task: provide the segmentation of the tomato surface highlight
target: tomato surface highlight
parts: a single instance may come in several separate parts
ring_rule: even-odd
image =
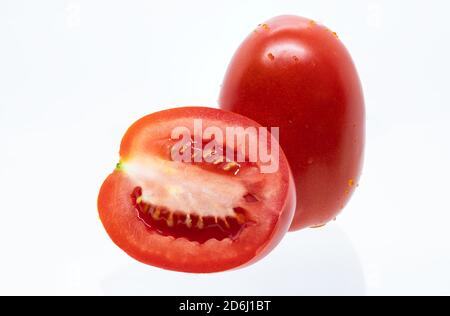
[[[130,127],[122,141],[120,153],[121,160],[116,169],[105,181],[100,191],[98,205],[100,218],[108,234],[117,245],[132,257],[146,264],[172,270],[197,273],[217,272],[241,267],[257,261],[271,251],[279,242],[289,228],[295,210],[295,187],[287,160],[283,152],[279,150],[277,171],[269,173],[260,172],[266,161],[250,161],[248,137],[242,143],[205,135],[210,127],[226,135],[227,128],[260,129],[260,125],[240,115],[222,110],[198,107],[188,107],[161,111],[142,118]],[[185,141],[172,133],[180,127],[189,132],[189,138]],[[280,148],[276,139],[269,134],[266,144],[269,148]],[[202,124],[201,131],[202,136],[198,136],[195,125],[200,119]],[[184,155],[188,160],[175,160],[176,155]],[[237,159],[242,152],[243,161]],[[270,157],[275,158],[273,149]]]
[[[350,55],[336,34],[324,26],[311,20],[295,16],[280,16],[260,25],[239,47],[228,68],[222,88],[219,107],[248,117],[265,126],[280,126],[280,143],[289,161],[295,180],[297,192],[297,207],[291,230],[295,230],[307,227],[319,227],[334,219],[347,203],[358,184],[362,168],[365,133],[365,113],[363,93],[359,77]]]

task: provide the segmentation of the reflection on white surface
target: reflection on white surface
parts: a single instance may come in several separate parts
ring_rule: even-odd
[[[332,224],[325,228],[289,234],[276,250],[262,261],[252,266],[234,271],[208,275],[195,275],[165,271],[139,264],[131,264],[117,269],[100,282],[104,294],[112,295],[262,295],[365,295],[364,277],[361,265],[355,252],[349,240],[336,224]]]

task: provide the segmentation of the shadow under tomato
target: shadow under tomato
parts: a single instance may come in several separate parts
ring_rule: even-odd
[[[253,265],[239,270],[207,275],[178,273],[155,268],[136,263],[118,269],[103,280],[101,284],[102,289],[106,295],[175,295],[179,296],[228,295],[356,295],[362,295],[366,294],[366,289],[363,271],[357,254],[348,238],[336,224],[332,223],[324,228],[307,230],[288,234],[279,246],[267,257]]]

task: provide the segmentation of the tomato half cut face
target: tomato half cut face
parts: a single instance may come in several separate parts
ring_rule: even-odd
[[[107,232],[114,242],[132,257],[144,263],[171,270],[203,273],[221,271],[239,267],[258,260],[266,254],[277,244],[288,229],[292,219],[295,206],[295,189],[287,161],[277,142],[272,135],[258,139],[257,146],[251,146],[249,133],[239,141],[237,134],[231,138],[226,136],[229,128],[239,131],[259,131],[260,125],[242,116],[221,110],[195,107],[166,110],[147,116],[135,123],[125,134],[121,147],[121,160],[116,169],[107,179],[101,188],[98,204],[100,217]],[[267,159],[262,160],[259,155],[254,156],[250,149],[259,151],[262,145],[266,146]],[[277,168],[263,168],[275,162]]]

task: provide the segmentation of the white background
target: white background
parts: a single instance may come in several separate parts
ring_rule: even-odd
[[[195,1],[135,1],[63,0],[45,1],[1,0],[0,8],[0,294],[162,294],[179,295],[230,294],[267,295],[290,294],[450,294],[450,167],[450,102],[449,91],[450,53],[448,17],[450,6],[447,1],[287,1]],[[142,265],[129,258],[110,241],[99,222],[96,209],[98,189],[117,161],[120,140],[127,127],[137,119],[156,110],[183,105],[216,105],[222,79],[231,56],[244,37],[263,21],[283,13],[302,15],[322,22],[337,32],[352,54],[364,85],[367,110],[367,147],[364,174],[359,188],[351,202],[337,221],[322,229],[292,233],[264,260],[246,269],[214,275],[189,275],[164,271]]]

